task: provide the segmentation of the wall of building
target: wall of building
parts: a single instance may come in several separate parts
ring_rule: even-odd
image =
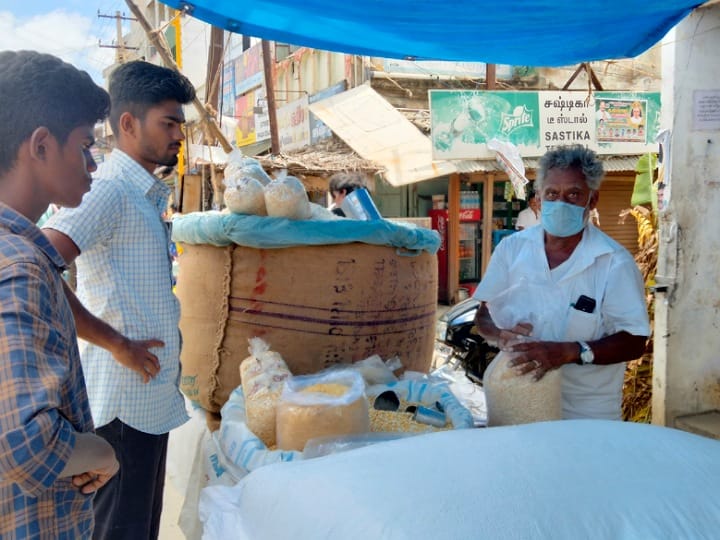
[[[662,62],[672,69],[671,76],[663,78],[663,108],[672,104],[671,112],[666,110],[667,126],[673,129],[670,170],[671,196],[668,210],[661,214],[660,244],[657,282],[669,289],[656,295],[653,397],[653,423],[673,426],[676,416],[720,408],[720,286],[720,235],[720,134],[717,104],[720,99],[720,81],[717,76],[717,51],[720,47],[720,3],[696,10],[675,28],[675,34],[665,42],[666,56]],[[715,124],[713,129],[701,130],[694,122],[702,117],[695,101],[696,91],[709,91],[715,94]]]
[[[275,68],[276,72],[276,99],[278,107],[298,99],[304,94],[312,95],[333,85],[347,79],[346,75],[345,54],[302,48],[288,57],[276,62]]]

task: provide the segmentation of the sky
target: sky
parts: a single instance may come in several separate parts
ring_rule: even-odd
[[[115,49],[98,47],[99,41],[104,45],[113,45],[116,40],[116,21],[112,18],[100,18],[97,13],[114,16],[117,10],[126,16],[132,15],[124,0],[0,0],[0,50],[13,50],[30,49],[53,54],[89,73],[98,84],[104,84],[101,71],[114,62]]]

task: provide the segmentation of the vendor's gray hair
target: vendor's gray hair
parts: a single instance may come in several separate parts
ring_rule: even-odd
[[[540,160],[534,185],[534,190],[537,194],[541,192],[544,179],[551,169],[567,169],[572,168],[581,171],[584,176],[588,186],[592,190],[596,191],[599,189],[604,176],[604,171],[602,163],[595,152],[581,145],[574,145],[572,146],[564,146],[548,151]]]

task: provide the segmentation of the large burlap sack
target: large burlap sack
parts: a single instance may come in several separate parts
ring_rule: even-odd
[[[233,389],[240,384],[239,364],[247,355],[249,337],[260,337],[282,356],[294,375],[313,373],[335,363],[358,361],[375,354],[387,358],[398,355],[406,369],[427,372],[432,359],[436,313],[437,263],[435,256],[426,252],[412,256],[400,255],[396,248],[359,243],[260,250],[236,245],[225,248],[184,243],[176,291],[182,306],[180,326],[183,337],[181,390],[208,411],[218,412]]]

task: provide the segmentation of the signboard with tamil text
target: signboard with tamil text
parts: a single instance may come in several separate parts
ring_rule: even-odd
[[[289,151],[298,150],[308,145],[310,140],[309,125],[309,120],[308,97],[305,96],[301,98],[285,105],[277,110],[277,115],[278,133],[281,151]]]
[[[660,94],[644,92],[595,92],[590,96],[585,92],[559,91],[511,92],[432,90],[430,96],[433,158],[439,160],[492,158],[496,154],[487,148],[487,142],[494,138],[515,144],[523,157],[539,157],[552,147],[573,144],[582,144],[602,154],[618,154],[637,155],[658,149],[653,142],[659,130],[660,110]]]

